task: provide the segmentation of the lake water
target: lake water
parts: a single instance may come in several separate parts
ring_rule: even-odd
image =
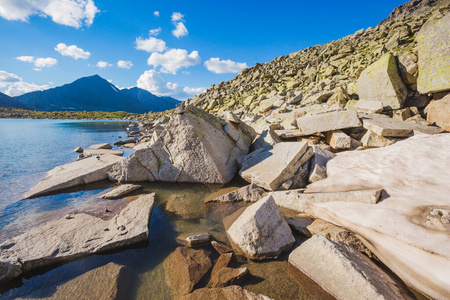
[[[59,165],[75,161],[78,154],[73,151],[77,146],[86,147],[92,144],[107,142],[111,144],[116,141],[118,136],[126,137],[126,123],[120,122],[89,121],[37,120],[0,120],[0,137],[3,143],[0,152],[0,242],[11,236],[18,234],[30,227],[64,215],[69,212],[100,204],[99,200],[95,196],[113,185],[107,182],[85,186],[70,192],[28,200],[22,200],[22,194],[44,177],[45,172]],[[88,271],[111,262],[127,266],[133,271],[132,285],[128,293],[128,299],[171,299],[171,291],[166,283],[162,262],[178,246],[175,240],[177,236],[208,231],[214,240],[228,244],[222,221],[206,216],[203,203],[206,198],[213,198],[242,186],[243,182],[237,179],[224,186],[215,185],[154,183],[143,184],[143,188],[135,194],[156,192],[155,204],[149,226],[149,239],[148,244],[125,250],[93,256],[58,266],[23,275],[0,288],[0,299],[29,298],[33,295],[41,297],[51,296],[56,286],[64,283]],[[287,271],[287,254],[276,260],[259,262],[246,261],[242,266],[248,267],[252,276],[241,285],[250,291],[265,294],[274,299],[312,299],[290,276]],[[179,215],[166,210],[167,203],[175,197]],[[205,248],[214,262],[219,256],[211,246]],[[126,150],[125,155],[129,155],[132,151]],[[208,282],[202,282],[199,287],[204,286]]]

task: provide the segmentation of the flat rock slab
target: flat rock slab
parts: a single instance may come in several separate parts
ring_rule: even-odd
[[[112,155],[123,156],[124,152],[125,151],[119,150],[101,149],[87,149],[83,151],[83,154],[88,157],[91,156],[110,155]]]
[[[107,173],[111,170],[113,166],[123,160],[123,158],[113,155],[103,155],[98,158],[96,157],[91,157],[78,161],[57,167],[49,171],[46,177],[24,195],[25,199],[42,196],[71,187],[90,183],[106,179],[108,178]]]
[[[259,260],[277,257],[281,253],[291,247],[295,241],[291,231],[288,225],[282,216],[272,197],[269,196],[247,207],[244,211],[233,223],[227,230],[227,234],[231,241],[246,256],[251,259]]]
[[[107,221],[83,213],[69,215],[34,228],[27,232],[6,241],[0,245],[0,269],[6,266],[10,271],[0,275],[0,282],[11,279],[11,272],[16,276],[22,273],[42,268],[46,266],[81,258],[93,254],[122,248],[127,246],[146,241],[148,237],[148,226],[154,203],[154,193],[143,195],[131,202],[120,212]]]
[[[242,163],[242,167],[239,173],[243,179],[268,190],[277,190],[281,185],[285,181],[292,178],[301,166],[309,160],[312,155],[312,150],[308,151],[308,146],[307,142],[287,142],[274,145],[273,149],[260,152],[256,155],[250,154],[250,158]]]
[[[314,216],[314,213],[310,206],[312,203],[331,202],[360,202],[370,204],[376,204],[378,201],[383,190],[381,189],[375,189],[351,191],[346,192],[324,193],[304,193],[302,188],[301,190],[279,191],[270,193],[275,202],[278,206],[290,209],[300,213]]]
[[[369,113],[381,113],[383,110],[383,105],[381,101],[375,100],[366,100],[362,99],[358,101],[357,101],[355,105],[354,104],[354,109],[360,112]]]
[[[140,185],[130,184],[123,184],[113,189],[100,197],[103,199],[116,199],[121,198],[141,188],[141,186]]]
[[[204,288],[196,290],[192,293],[179,298],[181,300],[196,300],[200,299],[217,300],[270,300],[272,299],[264,295],[259,294],[255,294],[246,290],[239,286],[234,285],[229,287],[221,288]]]
[[[208,233],[200,233],[202,234],[198,234],[187,236],[180,236],[176,238],[176,241],[180,244],[189,247],[200,247],[209,244],[211,235]]]
[[[340,130],[334,130],[326,133],[326,140],[329,145],[334,149],[349,149],[351,146],[352,142],[352,138]]]
[[[301,131],[297,129],[288,129],[286,130],[275,130],[275,132],[280,138],[284,139],[288,139],[292,138],[301,137],[302,135]]]
[[[375,148],[388,146],[394,144],[396,140],[392,138],[389,138],[381,136],[375,133],[368,129],[361,139],[361,142],[365,148]]]
[[[390,269],[408,284],[431,298],[446,299],[450,293],[450,225],[434,225],[427,222],[434,209],[449,209],[450,184],[448,180],[450,176],[450,134],[442,134],[414,136],[387,147],[339,154],[327,164],[328,178],[309,185],[306,191],[319,192],[331,192],[364,189],[383,188],[389,196],[375,206],[358,202],[339,202],[317,203],[312,206],[315,215],[322,219],[355,232],[371,251]]]
[[[110,144],[106,143],[102,143],[100,144],[96,144],[89,146],[88,150],[89,149],[95,150],[104,149],[112,149],[112,146]]]
[[[368,299],[408,299],[405,292],[401,290],[391,278],[372,262],[357,251],[342,243],[331,241],[322,236],[314,236],[293,251],[289,257],[289,268],[295,276],[297,270],[309,277],[327,292],[337,299],[346,299],[353,300]]]
[[[442,128],[430,126],[425,126],[399,120],[380,115],[375,115],[371,114],[363,117],[363,127],[381,136],[386,137],[409,137],[414,131],[414,135],[421,134],[434,134],[443,132]]]
[[[361,126],[361,123],[356,112],[356,111],[348,110],[350,111],[337,111],[312,115],[308,115],[297,119],[297,124],[300,131],[303,136],[307,135],[311,135],[315,133],[321,132],[325,132],[333,130],[349,128],[357,127]]]
[[[210,200],[206,200],[204,203],[206,204],[211,203],[226,203],[243,201],[244,202],[255,202],[259,200],[267,195],[266,191],[255,184],[251,184],[231,192]]]

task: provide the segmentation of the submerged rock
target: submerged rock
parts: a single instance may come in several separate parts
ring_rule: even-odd
[[[210,234],[208,233],[200,233],[202,234],[198,234],[187,236],[180,236],[176,238],[176,241],[180,244],[189,247],[200,247],[209,244],[210,238]]]
[[[121,198],[126,195],[141,188],[141,186],[139,185],[129,184],[125,184],[117,187],[113,189],[100,197],[103,199],[116,199]]]
[[[200,299],[217,300],[270,300],[272,299],[264,295],[259,294],[255,294],[244,289],[236,285],[223,288],[204,288],[196,290],[192,293],[179,298],[181,300],[196,300]]]
[[[328,293],[337,299],[352,299],[356,300],[365,299],[408,299],[405,292],[401,290],[393,280],[385,273],[367,258],[355,250],[344,244],[339,242],[333,242],[322,236],[314,236],[293,251],[289,257],[289,269],[294,276],[302,280],[302,273],[311,279],[321,287]]]
[[[67,188],[103,180],[108,178],[107,174],[114,166],[124,159],[114,155],[103,155],[99,157],[90,157],[71,163],[57,167],[49,171],[46,177],[35,186],[28,191],[24,196],[25,199],[47,195],[47,194],[60,191]]]
[[[244,253],[248,258],[260,260],[277,257],[278,255],[292,246],[295,240],[288,225],[282,216],[272,197],[268,196],[246,208],[236,221],[228,228],[227,233],[230,239],[238,249]]]
[[[120,248],[142,242],[147,241],[148,235],[148,226],[154,202],[154,193],[141,196],[127,205],[121,212],[106,221],[84,213],[72,214],[68,217],[55,220],[31,229],[27,232],[6,241],[0,245],[0,270],[7,270],[2,275],[0,272],[0,282],[11,279],[11,274],[16,276],[20,274],[47,266],[80,258],[93,254]]]

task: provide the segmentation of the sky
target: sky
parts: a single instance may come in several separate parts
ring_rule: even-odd
[[[203,92],[212,85],[235,77],[240,69],[271,61],[276,57],[341,38],[362,29],[375,26],[389,15],[392,10],[407,0],[379,0],[375,2],[358,0],[340,1],[320,1],[290,0],[266,1],[230,0],[226,1],[174,0],[38,0],[0,0],[0,91],[14,97],[28,92],[56,87],[86,76],[97,74],[120,88],[139,87],[159,96],[170,96],[183,100]]]

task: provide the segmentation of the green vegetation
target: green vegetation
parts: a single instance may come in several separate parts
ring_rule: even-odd
[[[13,108],[6,108],[0,107],[0,118],[8,118],[31,119],[87,119],[91,120],[100,119],[111,119],[130,120],[134,120],[141,119],[145,115],[123,112],[125,111],[112,112],[90,111],[60,111],[50,112],[42,111],[28,110]]]

